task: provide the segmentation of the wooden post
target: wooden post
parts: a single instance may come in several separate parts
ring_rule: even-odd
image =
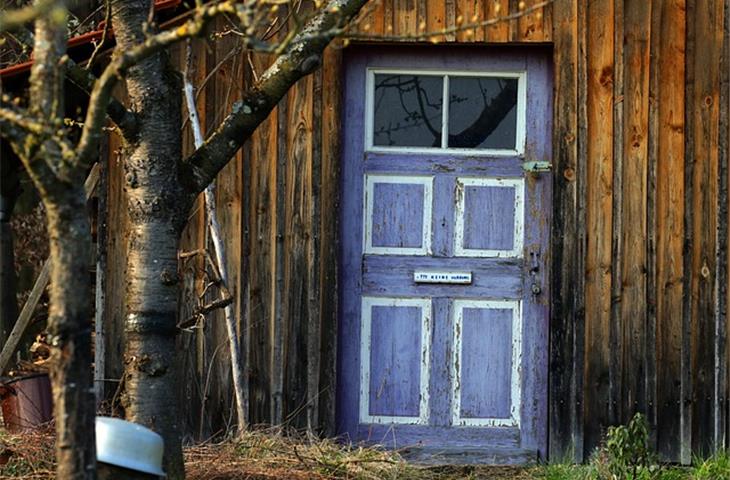
[[[103,140],[101,150],[102,154],[99,171],[99,184],[97,188],[98,203],[97,208],[96,263],[95,274],[96,278],[95,293],[95,317],[94,382],[98,407],[104,397],[106,348],[104,321],[104,314],[106,283],[105,275],[107,264],[107,186],[108,172],[107,157],[104,153],[107,149],[107,144]]]

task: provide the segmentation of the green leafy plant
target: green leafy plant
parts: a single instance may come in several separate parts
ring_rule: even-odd
[[[695,458],[693,462],[693,467],[691,477],[692,480],[730,480],[730,454],[727,450],[722,450],[705,459],[699,458]]]
[[[647,419],[640,413],[636,413],[627,425],[609,427],[606,442],[606,449],[610,472],[618,478],[630,478],[636,480],[647,477],[645,471],[655,464],[655,456],[649,446],[649,429]]]

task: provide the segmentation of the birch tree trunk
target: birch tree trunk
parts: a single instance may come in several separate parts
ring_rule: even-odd
[[[161,434],[165,443],[165,471],[170,479],[184,478],[178,398],[175,346],[178,290],[177,257],[178,243],[193,196],[182,191],[177,176],[177,168],[181,155],[181,82],[179,76],[169,68],[167,54],[161,53],[152,56],[130,69],[126,77],[126,85],[131,107],[139,118],[136,138],[125,138],[125,183],[128,201],[129,229],[127,264],[125,382],[125,409],[127,419],[144,425]],[[151,10],[151,1],[126,1],[112,3],[114,28],[118,44],[122,51],[144,41],[143,26]]]

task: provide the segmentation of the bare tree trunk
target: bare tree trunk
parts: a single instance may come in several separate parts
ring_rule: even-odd
[[[91,244],[84,189],[85,172],[79,168],[64,172],[65,161],[59,141],[52,133],[36,137],[29,135],[23,144],[15,147],[39,192],[46,209],[51,265],[50,306],[48,328],[51,350],[51,379],[53,389],[56,436],[57,479],[94,479],[96,471],[95,440],[95,406],[91,367],[91,321],[90,260]],[[35,60],[31,73],[31,113],[44,124],[55,127],[60,124],[64,113],[63,92],[64,71],[60,66],[66,44],[66,14],[62,5],[46,16],[36,21],[34,54]]]
[[[51,264],[50,311],[48,327],[51,341],[51,377],[53,388],[56,433],[57,479],[95,478],[95,450],[94,439],[95,405],[91,369],[91,337],[92,323],[90,277],[91,241],[83,185],[82,180],[67,191],[44,200],[47,212]]]
[[[181,156],[181,83],[178,75],[169,68],[167,54],[156,54],[130,69],[125,80],[131,106],[138,116],[138,128],[136,138],[126,138],[125,171],[129,218],[129,245],[127,261],[125,384],[125,405],[127,419],[147,426],[161,434],[165,443],[165,469],[169,479],[185,478],[181,444],[181,419],[179,413],[175,345],[178,291],[177,254],[179,238],[193,197],[182,190],[176,172]],[[151,9],[151,1],[127,1],[112,3],[115,34],[122,50],[144,41],[143,27]]]

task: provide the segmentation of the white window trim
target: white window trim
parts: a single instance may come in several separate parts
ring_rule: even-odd
[[[522,322],[521,301],[515,300],[453,300],[453,332],[454,346],[452,354],[451,371],[453,381],[452,398],[452,425],[467,427],[499,427],[520,426],[521,395],[522,395],[521,380],[522,334]],[[464,308],[487,309],[511,309],[513,314],[512,319],[512,337],[510,409],[510,418],[479,418],[461,417],[461,365],[463,318],[463,312]]]
[[[523,253],[524,221],[524,178],[518,178],[503,179],[497,178],[486,178],[458,177],[456,181],[457,195],[455,214],[454,254],[458,257],[475,257],[520,258]],[[475,249],[464,248],[465,186],[501,187],[506,188],[514,188],[515,196],[513,227],[513,248],[509,250]]]
[[[398,424],[427,425],[429,420],[429,385],[431,346],[431,323],[432,315],[430,298],[371,297],[363,296],[361,306],[361,334],[360,357],[359,422],[369,424]],[[370,358],[372,334],[372,306],[409,307],[419,307],[421,311],[421,347],[419,397],[419,416],[399,416],[371,415],[369,408],[370,378]]]
[[[431,255],[432,222],[433,198],[433,184],[434,178],[431,176],[375,174],[365,174],[364,201],[364,214],[363,245],[365,254],[394,255]],[[421,247],[385,247],[373,246],[372,241],[373,224],[372,217],[374,206],[374,187],[376,183],[405,184],[423,185],[424,189],[422,213],[423,211]]]
[[[433,154],[443,154],[473,156],[487,156],[510,157],[523,155],[526,135],[527,79],[526,71],[470,71],[448,70],[367,68],[366,75],[365,134],[365,151],[380,153]],[[442,147],[401,147],[375,146],[373,141],[374,111],[374,78],[376,74],[422,75],[437,76],[443,77],[442,136]],[[461,148],[447,147],[448,133],[448,116],[449,112],[448,91],[450,77],[485,77],[516,78],[518,82],[517,107],[515,139],[515,149],[495,149]]]

